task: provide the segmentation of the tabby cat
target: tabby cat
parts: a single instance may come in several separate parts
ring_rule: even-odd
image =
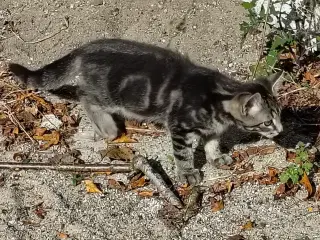
[[[199,66],[177,53],[169,50],[139,42],[117,39],[99,39],[86,44],[72,51],[63,57],[37,70],[32,71],[18,64],[8,63],[9,69],[18,80],[28,86],[47,91],[67,100],[73,100],[81,103],[92,123],[97,134],[104,138],[111,140],[117,138],[124,130],[124,119],[133,119],[139,121],[150,121],[166,125],[171,135],[178,177],[183,181],[187,181],[191,184],[198,184],[201,180],[199,170],[194,168],[194,156],[192,145],[194,140],[203,140],[207,160],[211,162],[218,160],[230,164],[233,160],[227,155],[221,154],[219,150],[219,137],[230,125],[235,125],[249,132],[257,132],[266,137],[271,138],[279,134],[283,129],[280,119],[281,110],[276,100],[277,92],[281,82],[281,71],[266,78],[261,78],[252,82],[244,83],[234,80],[218,71]]]

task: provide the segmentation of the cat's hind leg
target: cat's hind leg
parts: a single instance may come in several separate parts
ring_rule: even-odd
[[[125,132],[125,123],[124,119],[120,116],[116,114],[109,113],[106,109],[100,106],[86,103],[87,104],[83,104],[85,110],[87,114],[87,115],[91,121],[96,134],[100,136],[101,138],[106,139],[110,141],[115,139]]]

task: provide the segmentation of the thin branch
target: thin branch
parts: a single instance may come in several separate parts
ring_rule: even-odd
[[[83,172],[105,172],[120,173],[131,172],[132,168],[130,164],[120,164],[116,165],[110,164],[62,164],[56,165],[44,163],[27,163],[5,162],[0,162],[0,169],[10,169],[17,170],[15,169],[36,170],[49,170],[60,171]]]
[[[308,88],[306,87],[303,87],[296,89],[286,93],[280,95],[279,97],[282,97],[293,93],[296,92],[303,90],[306,90]]]
[[[169,203],[176,207],[180,209],[183,208],[183,203],[167,185],[159,173],[155,172],[148,162],[147,159],[140,155],[133,157],[133,162],[134,168],[139,170],[143,172],[150,180],[156,187],[159,192],[167,199]]]
[[[12,29],[11,30],[14,35],[19,39],[25,43],[28,44],[34,44],[42,42],[46,40],[55,36],[65,30],[69,28],[69,22],[67,18],[65,17],[64,19],[65,23],[58,31],[51,34],[41,39],[34,41],[26,41],[16,32]]]

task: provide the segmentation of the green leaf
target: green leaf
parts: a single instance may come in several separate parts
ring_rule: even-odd
[[[244,7],[246,9],[253,9],[251,8],[255,7],[255,2],[253,1],[249,2],[244,2],[241,4],[243,8]]]
[[[287,183],[290,178],[290,176],[285,172],[283,172],[279,177],[280,181],[283,183]]]
[[[307,162],[303,164],[302,167],[307,174],[309,174],[309,173],[311,170],[313,166],[313,164],[309,162]]]
[[[278,51],[274,50],[271,50],[268,54],[266,58],[266,62],[269,67],[273,68],[276,63],[278,59]]]
[[[290,176],[290,177],[294,185],[295,184],[299,182],[299,175],[294,175],[296,174]]]
[[[305,151],[301,152],[300,153],[298,156],[301,160],[302,161],[304,162],[308,160],[308,153]]]

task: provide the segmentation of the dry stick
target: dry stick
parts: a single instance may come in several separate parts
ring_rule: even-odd
[[[69,28],[69,22],[67,18],[64,18],[65,22],[65,25],[58,30],[58,31],[51,34],[41,39],[34,41],[25,41],[19,34],[12,30],[11,30],[14,35],[19,39],[22,41],[27,44],[34,44],[42,42],[46,40],[55,36],[61,32]]]
[[[122,173],[131,172],[132,168],[130,164],[95,164],[60,164],[56,165],[44,163],[27,163],[5,162],[0,162],[0,169],[10,169],[17,170],[15,169],[37,170],[48,170],[63,171],[86,172],[103,172]]]
[[[165,130],[161,130],[155,129],[156,130],[150,129],[135,128],[131,127],[126,127],[126,130],[132,131],[143,132],[159,133],[163,133],[167,132]]]
[[[56,165],[44,163],[27,163],[5,162],[0,162],[0,169],[11,169],[15,170],[20,169],[35,170],[47,170],[77,172],[103,172],[122,173],[126,173],[130,172],[134,170],[139,170],[143,172],[153,183],[161,194],[174,206],[180,209],[183,208],[183,204],[181,201],[170,189],[162,178],[160,174],[156,173],[149,164],[146,158],[140,155],[133,157],[133,164],[97,164],[58,164]]]
[[[139,170],[143,172],[151,181],[156,187],[159,192],[169,201],[169,203],[176,207],[180,209],[183,208],[183,204],[181,201],[167,185],[163,179],[160,174],[155,172],[148,162],[147,159],[140,155],[138,155],[133,158],[133,164],[134,168]]]

